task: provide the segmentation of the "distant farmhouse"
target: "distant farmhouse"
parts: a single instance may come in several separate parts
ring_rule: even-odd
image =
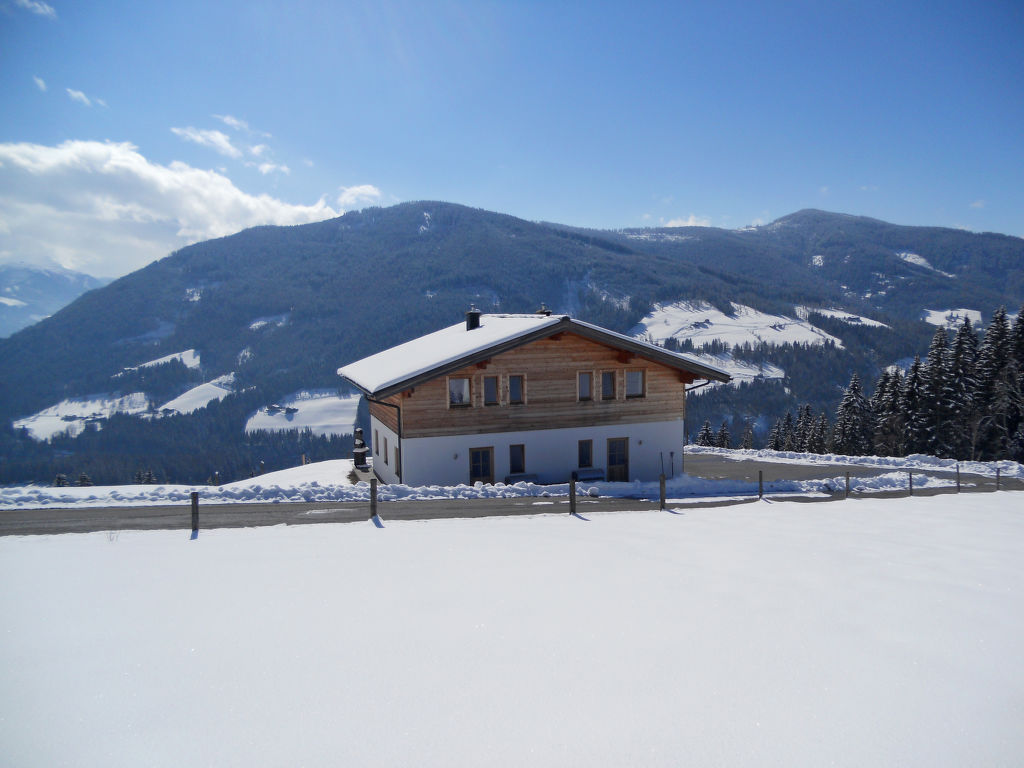
[[[462,322],[344,366],[337,372],[361,390],[368,401],[374,472],[382,482],[416,485],[531,480],[543,483],[567,482],[574,471],[584,478],[616,481],[651,480],[680,469],[687,384],[730,381],[728,373],[690,358],[599,327],[543,310],[536,314],[483,314],[472,308]]]

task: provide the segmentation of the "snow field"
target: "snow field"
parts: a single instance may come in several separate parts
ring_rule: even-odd
[[[265,409],[258,410],[246,423],[245,431],[268,430],[279,431],[296,429],[301,430],[308,428],[314,433],[323,436],[352,434],[360,395],[339,396],[335,394],[302,392],[283,400],[282,405],[296,409],[295,413],[287,413],[283,411],[272,413]]]
[[[762,766],[1012,765],[1024,751],[1024,655],[1024,515],[1000,502],[1009,493],[819,505],[765,502],[721,509],[609,514],[399,522],[203,531],[196,542],[180,531],[0,538],[0,609],[6,620],[0,639],[0,742],[11,765],[135,766],[408,765],[432,766],[697,765]]]

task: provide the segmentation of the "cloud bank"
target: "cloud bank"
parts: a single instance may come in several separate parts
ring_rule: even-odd
[[[118,276],[134,270],[189,243],[230,234],[245,228],[265,224],[292,225],[327,219],[357,205],[376,202],[382,194],[372,184],[341,188],[335,209],[322,198],[312,205],[294,205],[266,195],[251,195],[237,188],[229,178],[215,171],[198,169],[177,161],[165,166],[147,160],[132,143],[68,141],[56,146],[22,143],[0,143],[0,256],[12,256],[28,262],[49,262],[101,276]]]

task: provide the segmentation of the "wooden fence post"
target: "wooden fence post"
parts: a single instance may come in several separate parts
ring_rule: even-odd
[[[913,496],[913,475],[912,471],[908,471],[908,478],[909,496]]]
[[[574,472],[573,475],[570,479],[569,484],[569,493],[570,515],[576,515],[576,478]]]
[[[666,477],[663,472],[659,477],[660,506],[661,511],[662,510],[666,509]]]
[[[960,471],[959,462],[956,465],[956,492],[960,494],[961,490]]]
[[[759,470],[759,478],[758,482],[759,486],[758,497],[759,499],[763,499],[763,470]]]
[[[997,466],[996,471],[996,490],[999,491],[1000,489],[1001,470]]]
[[[370,479],[370,515],[371,519],[377,516],[377,491],[378,481],[375,477]]]
[[[198,536],[199,524],[199,494],[196,490],[191,493],[191,507],[192,539],[196,539]]]
[[[844,498],[848,500],[850,493],[850,473],[847,471],[845,474],[845,493]]]

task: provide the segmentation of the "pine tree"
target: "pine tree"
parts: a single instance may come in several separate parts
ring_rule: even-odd
[[[808,446],[808,452],[820,454],[828,453],[830,448],[829,439],[830,428],[827,416],[823,411],[819,416]]]
[[[1014,379],[1017,373],[1011,350],[1010,328],[1005,309],[1001,306],[994,314],[979,349],[977,365],[977,384],[974,395],[978,425],[974,447],[974,458],[995,459],[1005,454],[1011,436],[1008,432],[1009,423],[1012,417],[1013,395],[1017,387]]]
[[[81,472],[76,485],[80,487],[88,487],[93,485],[92,481],[88,474]]]
[[[747,450],[753,449],[754,435],[753,423],[748,420],[745,425],[744,431],[741,440],[740,448]]]
[[[798,450],[796,443],[796,426],[795,421],[791,412],[787,412],[782,424],[781,441],[782,439],[782,450],[790,452]]]
[[[66,475],[62,473],[57,473],[54,479],[53,484],[54,487],[64,487],[68,486],[68,480]]]
[[[874,425],[873,448],[876,455],[883,456],[902,456],[904,426],[903,415],[900,409],[900,403],[903,384],[900,372],[896,368],[885,380],[881,379],[873,397]]]
[[[813,410],[810,404],[805,404],[800,408],[795,430],[795,450],[802,452],[808,452],[812,434],[815,426],[815,420],[813,414]]]
[[[715,446],[715,440],[709,420],[706,420],[698,433],[696,444],[699,446]]]
[[[918,447],[918,452],[939,456],[950,456],[950,448],[945,428],[949,415],[949,405],[948,400],[950,387],[947,350],[949,345],[945,327],[940,327],[936,331],[931,342],[925,364],[921,373],[921,398],[918,411],[913,424],[915,442]]]
[[[858,374],[854,373],[837,410],[836,421],[833,437],[833,449],[836,453],[855,456],[864,455],[869,452],[873,421],[869,403],[863,394]]]
[[[768,441],[765,447],[770,451],[782,451],[782,419],[776,419],[771,431],[768,435]]]
[[[918,445],[914,423],[918,418],[921,399],[921,374],[922,364],[919,356],[915,356],[913,363],[905,378],[900,396],[899,409],[902,415],[902,450],[898,455],[907,455],[920,452]]]
[[[715,444],[721,448],[731,448],[731,436],[726,422],[723,421],[716,436]]]
[[[978,349],[978,338],[968,317],[958,330],[948,351],[949,358],[947,366],[949,374],[945,399],[948,405],[947,441],[951,449],[951,455],[960,459],[971,458],[975,418],[974,394],[977,387],[976,368]]]

